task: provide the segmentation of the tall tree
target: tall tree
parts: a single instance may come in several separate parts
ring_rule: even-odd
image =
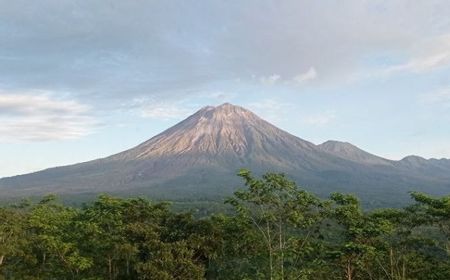
[[[302,250],[306,250],[312,240],[312,236],[316,230],[321,218],[321,203],[319,199],[305,191],[299,189],[293,181],[288,180],[284,174],[267,173],[260,178],[256,178],[247,170],[241,170],[238,175],[243,178],[247,189],[235,192],[234,196],[226,201],[235,208],[241,219],[248,223],[252,224],[260,237],[260,241],[264,244],[265,250],[262,254],[267,258],[265,273],[268,279],[290,279],[292,275],[298,275],[304,273],[305,266],[298,257]]]

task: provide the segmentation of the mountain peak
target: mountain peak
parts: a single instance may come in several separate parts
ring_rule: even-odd
[[[390,165],[391,163],[387,160],[383,158],[376,156],[365,151],[350,143],[331,140],[329,140],[317,146],[322,150],[340,157],[357,162],[372,165]]]
[[[301,184],[310,187],[312,191],[324,194],[330,191],[356,192],[370,200],[375,193],[397,202],[399,197],[408,198],[407,191],[420,189],[410,189],[415,185],[424,185],[428,192],[432,186],[436,193],[448,193],[450,178],[450,161],[427,160],[416,157],[408,157],[400,161],[391,161],[366,152],[347,142],[328,141],[320,145],[315,145],[288,133],[270,124],[244,108],[227,103],[217,106],[207,106],[177,124],[136,147],[106,158],[64,167],[55,168],[13,178],[0,179],[0,197],[4,198],[6,194],[27,196],[48,193],[68,193],[78,194],[108,192],[130,193],[163,194],[161,198],[216,197],[229,194],[236,181],[232,181],[236,170],[243,167],[259,173],[267,171],[277,172],[282,171],[292,175]]]
[[[210,106],[204,107],[183,121],[131,150],[116,156],[126,159],[145,159],[166,156],[177,156],[188,154],[199,157],[204,156],[209,160],[216,156],[223,156],[240,160],[243,156],[256,155],[267,161],[273,152],[280,149],[286,149],[290,146],[312,148],[312,144],[279,129],[262,119],[250,111],[238,106],[229,103],[225,103],[216,107]],[[281,157],[276,161],[282,161]]]
[[[238,106],[229,103],[225,103],[215,107],[213,106],[208,106],[204,107],[197,112],[189,118],[192,121],[196,120],[198,125],[207,125],[207,123],[217,126],[221,126],[225,125],[229,126],[234,124],[235,125],[239,125],[243,123],[255,122],[257,120],[261,120],[260,118],[251,112],[242,107]]]
[[[248,110],[242,107],[235,105],[234,105],[230,103],[224,103],[216,107],[214,107],[215,112],[216,111],[219,111],[232,113],[241,112],[249,112]]]
[[[323,148],[336,149],[346,149],[344,148],[351,149],[358,149],[357,147],[352,144],[347,142],[343,142],[334,140],[329,140],[319,145],[323,147]]]
[[[215,110],[232,109],[240,109],[245,110],[244,108],[227,102],[224,103],[220,105],[216,106],[209,105],[205,106],[199,110]]]
[[[401,160],[408,161],[419,161],[417,162],[421,161],[424,162],[422,161],[426,161],[426,159],[422,157],[414,155],[409,155],[405,157]]]
[[[422,157],[414,155],[409,155],[400,160],[400,162],[406,164],[410,166],[418,166],[422,165],[427,164],[428,160]]]
[[[223,107],[221,108],[228,107],[239,107],[237,106],[227,102],[226,102],[216,107]]]

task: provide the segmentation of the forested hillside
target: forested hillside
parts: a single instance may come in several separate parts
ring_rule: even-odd
[[[241,170],[239,175],[247,186],[225,201],[234,211],[195,219],[193,213],[172,212],[168,203],[153,203],[143,198],[122,199],[104,195],[81,208],[71,208],[59,203],[54,196],[47,196],[37,203],[23,202],[0,209],[0,279],[181,279],[397,279],[450,279],[450,197],[433,198],[421,193],[411,193],[415,203],[403,209],[380,209],[367,212],[362,209],[356,196],[338,193],[331,194],[328,200],[323,200],[299,188],[282,174],[268,173],[259,179],[246,170]]]

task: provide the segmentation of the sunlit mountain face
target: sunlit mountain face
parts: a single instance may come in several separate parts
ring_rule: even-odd
[[[148,195],[160,199],[219,199],[231,194],[240,184],[235,175],[240,168],[247,168],[259,173],[267,171],[284,172],[304,188],[323,196],[335,191],[350,192],[360,195],[364,201],[374,205],[407,203],[409,191],[424,191],[434,194],[444,194],[449,187],[450,175],[450,160],[426,160],[419,157],[411,156],[399,161],[394,161],[373,155],[362,150],[349,143],[330,141],[317,145],[281,130],[244,108],[226,103],[216,107],[209,106],[201,109],[191,116],[147,141],[129,150],[101,159],[73,165],[53,168],[30,174],[7,178],[0,180],[0,194],[4,197],[32,196],[53,193],[70,196],[87,196],[105,192],[123,195]]]

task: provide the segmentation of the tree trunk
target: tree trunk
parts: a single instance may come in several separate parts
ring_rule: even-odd
[[[395,279],[394,270],[393,252],[392,248],[390,248],[389,256],[390,260],[390,270],[391,276],[390,274],[391,279]]]
[[[109,280],[113,280],[112,269],[112,259],[110,258],[108,258],[108,268],[109,276]]]
[[[402,268],[402,280],[406,280],[406,268],[405,261],[403,261]]]
[[[351,260],[349,260],[347,261],[346,270],[346,278],[347,280],[351,280],[353,279],[352,275],[353,277],[353,270],[351,262]]]
[[[2,255],[0,257],[0,267],[2,265],[5,257],[6,256]]]
[[[281,277],[282,280],[284,280],[284,247],[283,243],[282,226],[280,221],[279,228],[279,238],[280,256],[281,254],[280,259]]]
[[[268,240],[269,258],[269,264],[270,276],[270,280],[273,280],[273,258],[272,245],[272,241],[270,233],[270,226],[268,222],[266,222],[267,232]]]

